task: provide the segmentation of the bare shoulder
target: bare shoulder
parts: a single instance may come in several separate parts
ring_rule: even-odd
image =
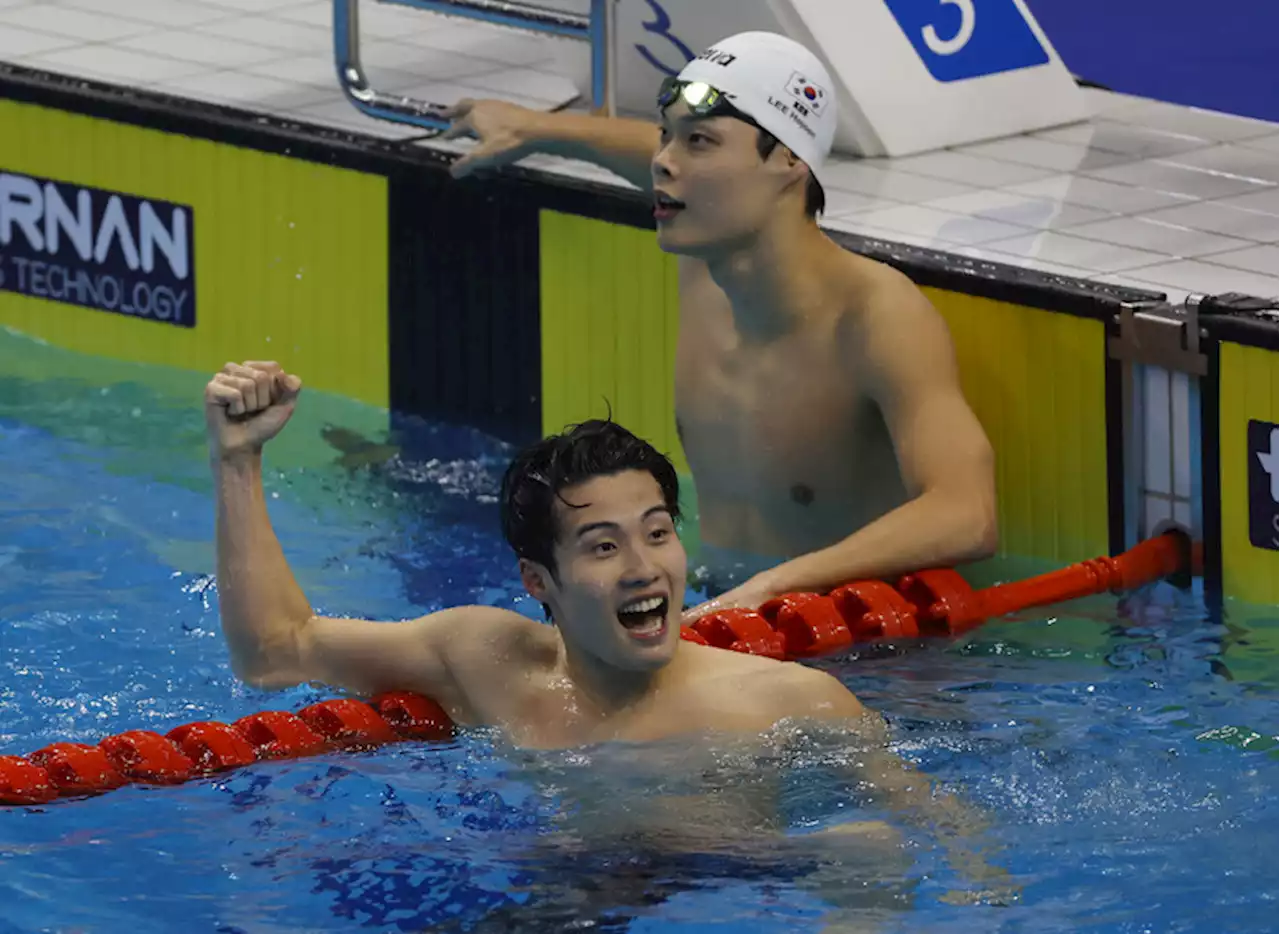
[[[840,719],[855,718],[864,714],[865,707],[838,679],[820,670],[795,662],[785,662],[753,655],[699,646],[688,646],[689,651],[696,652],[702,671],[700,676],[734,683],[736,691],[761,708],[771,722],[785,718],[808,719]]]
[[[441,644],[450,658],[477,656],[492,659],[503,659],[512,654],[519,656],[539,650],[553,638],[550,628],[515,612],[497,607],[474,605],[443,610],[423,619],[425,624],[440,634]]]
[[[945,320],[918,285],[904,273],[885,263],[844,250],[845,255],[839,265],[842,294],[846,297],[842,322],[845,332],[865,338],[866,334],[888,328],[898,332],[923,327],[945,329]]]
[[[867,710],[853,693],[832,675],[800,663],[789,662],[781,664],[771,678],[771,692],[780,708],[780,716],[807,719],[841,719],[861,717]]]

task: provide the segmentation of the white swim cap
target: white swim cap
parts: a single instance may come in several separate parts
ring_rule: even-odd
[[[683,82],[701,82],[720,92],[735,108],[750,117],[799,157],[818,178],[832,146],[837,122],[835,88],[826,68],[809,49],[785,35],[753,30],[722,39],[686,65],[677,78]]]

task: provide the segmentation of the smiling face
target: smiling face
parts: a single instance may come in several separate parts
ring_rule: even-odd
[[[555,572],[527,559],[521,562],[522,577],[531,595],[549,606],[565,641],[576,652],[608,667],[635,672],[656,670],[671,661],[678,643],[686,572],[686,554],[657,480],[645,470],[626,470],[618,473],[598,476],[563,489],[554,508],[556,538],[554,548]]]
[[[719,252],[746,246],[783,209],[782,198],[789,189],[802,184],[808,170],[783,147],[778,145],[765,157],[760,156],[760,128],[733,116],[695,117],[683,99],[677,99],[663,111],[661,145],[652,162],[658,242],[663,251],[709,259]]]

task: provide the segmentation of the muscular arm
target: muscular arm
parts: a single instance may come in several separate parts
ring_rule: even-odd
[[[504,611],[486,607],[462,607],[407,622],[389,623],[317,617],[293,575],[270,523],[263,492],[260,453],[247,453],[230,458],[215,458],[218,590],[221,619],[235,675],[258,688],[275,689],[316,681],[367,695],[389,689],[415,690],[433,697],[456,718],[466,713],[466,700],[447,662],[456,641],[497,638],[512,626]]]
[[[851,580],[890,577],[922,568],[949,567],[991,556],[998,541],[993,453],[987,437],[961,390],[953,346],[945,322],[919,290],[904,276],[889,270],[848,348],[851,359],[857,359],[889,429],[910,500],[832,546],[787,562],[768,572],[774,591],[829,589]]]
[[[651,162],[660,145],[661,131],[656,125],[645,121],[565,112],[542,112],[504,102],[463,100],[448,112],[454,122],[444,135],[445,139],[474,135],[479,141],[475,147],[454,162],[451,170],[454,177],[463,177],[480,169],[501,166],[536,153],[543,153],[597,164],[621,177],[646,192],[652,192]]]
[[[656,124],[640,120],[604,117],[563,112],[542,114],[535,125],[537,135],[535,139],[536,150],[563,157],[594,163],[618,175],[644,191],[652,192],[651,162],[660,145],[660,129]]]

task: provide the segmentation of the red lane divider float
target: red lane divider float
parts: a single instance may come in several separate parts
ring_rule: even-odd
[[[816,657],[840,652],[855,644],[962,635],[992,617],[1109,590],[1117,593],[1192,570],[1196,554],[1185,537],[1171,532],[1148,541],[1115,558],[1098,558],[1029,579],[975,591],[953,570],[933,569],[903,576],[895,587],[877,580],[852,582],[825,594],[793,592],[769,601],[757,610],[730,609],[703,616],[680,633],[682,639],[699,644],[786,660]],[[325,700],[296,712],[268,711],[248,715],[230,724],[207,720],[178,726],[165,735],[136,729],[102,739],[97,745],[57,742],[26,756],[0,756],[0,805],[39,805],[64,797],[97,794],[130,784],[173,784],[262,761],[303,757],[339,749],[369,748],[405,740],[436,741],[450,738],[456,728],[444,710],[432,699],[410,692],[387,692],[366,702],[348,698]]]

